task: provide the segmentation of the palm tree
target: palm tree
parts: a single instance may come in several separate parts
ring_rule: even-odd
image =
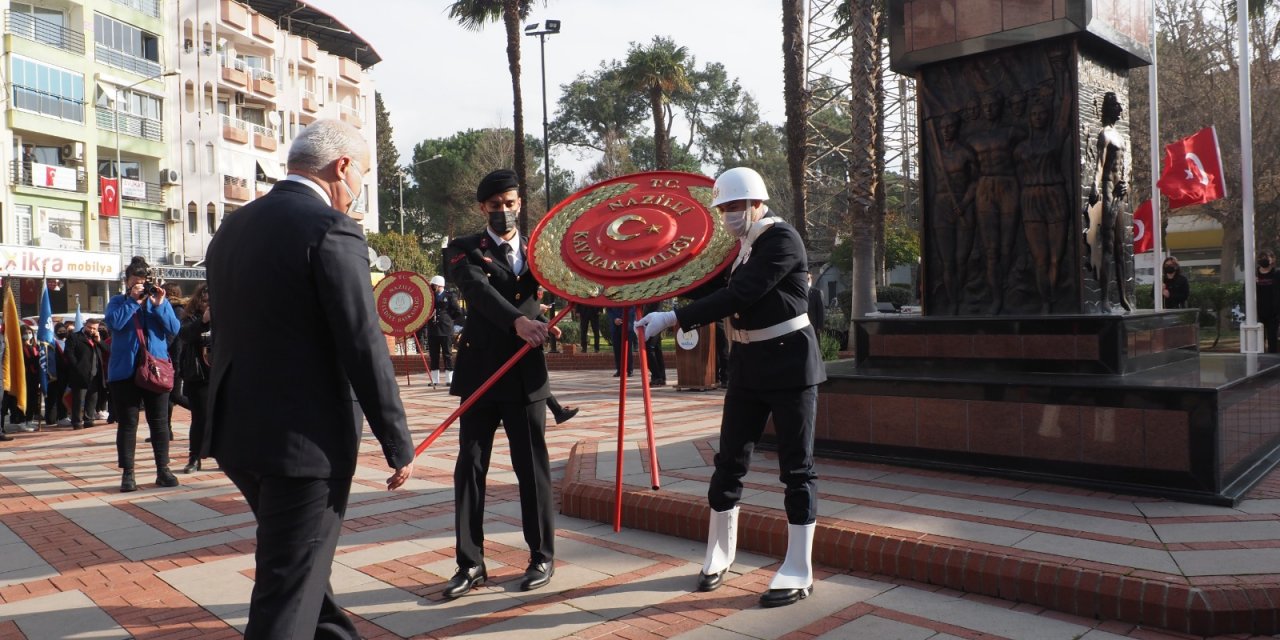
[[[522,95],[520,81],[521,72],[520,53],[521,21],[528,17],[533,0],[455,0],[448,8],[449,17],[456,20],[465,29],[478,31],[486,24],[501,19],[505,26],[507,38],[507,54],[513,94],[513,119],[514,149],[513,168],[519,179],[519,196],[523,202],[526,198],[526,187],[527,177]],[[519,218],[520,234],[528,234],[527,208],[522,206]]]
[[[806,120],[809,98],[808,88],[804,84],[806,45],[804,26],[804,8],[807,0],[782,0],[783,25],[784,91],[785,100],[787,159],[793,199],[793,223],[803,242],[808,246],[806,207],[806,185],[805,166],[807,162]]]
[[[880,45],[881,2],[877,0],[849,0],[851,18],[849,22],[853,43],[851,71],[851,101],[852,139],[850,165],[849,199],[851,223],[851,247],[853,252],[851,320],[875,310],[875,247],[877,218],[879,214],[876,195],[879,181],[877,128],[880,108],[877,87],[880,69],[877,51]]]
[[[667,169],[671,167],[670,118],[669,100],[673,94],[691,91],[692,87],[688,77],[688,70],[691,64],[687,49],[674,43],[672,39],[655,36],[649,48],[632,44],[622,74],[623,84],[628,90],[644,92],[648,97],[653,114],[656,169]]]

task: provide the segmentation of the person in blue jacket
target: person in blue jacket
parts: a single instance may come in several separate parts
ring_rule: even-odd
[[[168,394],[141,389],[134,380],[143,347],[139,332],[145,337],[145,347],[153,357],[168,359],[168,340],[178,332],[180,324],[163,288],[147,282],[149,266],[142,256],[134,256],[125,271],[125,293],[113,296],[106,307],[105,320],[114,338],[106,378],[116,407],[118,463],[122,470],[121,492],[131,492],[137,489],[134,473],[134,465],[139,408],[145,409],[157,471],[156,484],[162,487],[176,487],[180,483],[169,468]]]

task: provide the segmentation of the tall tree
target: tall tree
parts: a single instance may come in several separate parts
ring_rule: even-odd
[[[523,115],[523,104],[520,79],[521,73],[520,38],[522,34],[520,23],[530,12],[532,0],[457,0],[449,6],[449,17],[458,21],[460,25],[469,30],[479,30],[487,23],[501,19],[505,27],[507,39],[507,55],[513,95],[513,129],[514,133],[513,168],[519,178],[519,194],[522,200],[526,200],[527,188],[526,154]],[[521,234],[528,234],[528,215],[522,206],[519,218],[519,226]]]
[[[623,88],[621,62],[611,61],[600,65],[593,73],[580,73],[572,82],[561,87],[562,93],[557,105],[557,116],[550,126],[550,139],[552,143],[582,150],[596,151],[603,154],[602,162],[607,168],[622,163],[625,153],[620,150],[641,128],[647,111],[647,102],[643,96]],[[621,173],[611,173],[610,177]]]
[[[675,93],[692,91],[689,79],[689,54],[686,47],[676,45],[670,38],[655,36],[648,47],[632,44],[622,74],[624,86],[634,91],[642,92],[648,97],[654,121],[654,144],[657,169],[669,169],[671,164],[669,125],[671,119],[670,100]]]
[[[389,116],[380,92],[375,92],[375,107],[376,149],[378,201],[381,209],[378,213],[379,217],[379,229],[384,232],[391,230],[394,223],[397,230],[400,211],[398,210],[400,193],[399,156],[392,140],[393,131]],[[387,203],[397,203],[396,217],[387,214],[390,208]]]
[[[863,316],[875,309],[875,234],[878,216],[876,195],[879,176],[877,164],[877,125],[880,107],[876,87],[879,70],[877,52],[879,45],[881,9],[879,0],[850,0],[852,48],[851,61],[851,99],[850,103],[852,134],[850,165],[849,202],[853,264],[851,277],[852,299],[851,319]]]
[[[806,49],[804,10],[807,0],[782,0],[782,11],[784,82],[788,173],[792,191],[793,223],[802,240],[808,245],[805,166],[807,162],[806,124],[809,96],[807,89],[804,85]]]

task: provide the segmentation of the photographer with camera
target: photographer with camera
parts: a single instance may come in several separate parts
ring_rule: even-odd
[[[145,409],[157,471],[156,484],[162,487],[174,487],[180,484],[169,468],[168,393],[149,390],[138,385],[134,378],[147,353],[154,359],[168,360],[168,339],[179,331],[179,323],[164,289],[160,287],[144,257],[135,256],[125,270],[125,293],[111,297],[106,309],[106,323],[114,335],[107,379],[115,404],[118,462],[122,470],[121,492],[137,491],[134,466],[139,410]]]
[[[211,368],[211,315],[207,282],[196,287],[185,308],[185,316],[178,334],[178,340],[181,345],[179,371],[190,406],[191,418],[188,462],[181,472],[188,474],[201,469],[201,451],[207,449],[210,432],[207,425],[209,372]]]

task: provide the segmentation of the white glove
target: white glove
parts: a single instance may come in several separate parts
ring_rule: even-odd
[[[646,338],[656,336],[666,329],[675,325],[677,321],[675,311],[656,311],[647,314],[639,320],[635,322],[635,328],[638,334],[642,329]]]

